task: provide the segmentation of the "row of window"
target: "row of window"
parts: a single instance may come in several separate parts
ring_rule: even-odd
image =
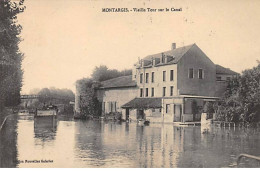
[[[149,88],[145,88],[145,95],[143,91],[144,91],[143,88],[140,88],[140,97],[149,97]],[[170,86],[170,96],[173,96],[174,92],[173,94],[174,88],[174,86]],[[166,95],[166,87],[163,87],[162,92],[162,96],[165,97]],[[154,88],[152,86],[151,91],[151,97],[154,97],[155,96],[154,92]]]
[[[220,76],[218,76],[217,75],[216,80],[219,81],[225,80],[225,79]],[[232,80],[231,79],[231,77],[226,77],[227,82],[228,81]]]
[[[198,69],[198,78],[200,79],[204,79],[204,70],[202,69]],[[194,77],[194,69],[193,68],[189,68],[188,77],[188,78],[193,79]]]
[[[117,103],[115,100],[114,102],[103,102],[103,107],[102,105],[103,109],[103,112],[106,112],[106,103],[107,103],[108,111],[107,112],[117,112]]]
[[[204,79],[204,70],[202,69],[198,69],[198,78],[200,79]],[[193,79],[194,77],[194,70],[193,68],[189,68],[188,77],[188,78]],[[170,81],[174,81],[174,70],[170,70]],[[145,83],[149,83],[149,73],[145,73]],[[162,76],[163,81],[166,81],[166,71],[163,71]],[[154,74],[156,73],[152,72],[151,75],[151,83],[154,83],[155,79],[154,81]],[[143,83],[143,78],[144,76],[142,72],[140,75],[140,83]]]
[[[174,81],[174,70],[170,70],[170,81]],[[145,73],[145,83],[149,83],[149,73]],[[154,74],[156,73],[152,72],[151,75],[151,83],[154,83],[155,80],[154,77],[155,79]],[[143,78],[144,76],[142,72],[140,75],[140,83],[143,83]],[[163,71],[163,81],[166,81],[166,71]]]

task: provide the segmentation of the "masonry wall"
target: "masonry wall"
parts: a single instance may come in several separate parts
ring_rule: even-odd
[[[150,121],[152,123],[159,123],[163,122],[162,113],[161,114],[161,109],[146,109],[148,110],[144,110],[144,115],[145,113],[146,120]],[[136,109],[130,109],[129,112],[129,119],[132,121],[137,122],[138,114],[138,110]],[[123,119],[127,118],[125,116],[125,109],[123,109],[122,114],[122,119]]]
[[[152,88],[154,88],[154,97],[163,97],[163,87],[166,87],[166,90],[165,97],[172,97],[178,95],[177,84],[177,65],[175,64],[171,64],[173,65],[167,65],[154,67],[146,68],[141,68],[136,71],[136,78],[137,84],[139,88],[137,95],[139,98],[140,96],[140,90],[142,87],[143,91],[143,97],[152,97],[151,94]],[[170,77],[170,71],[173,70],[174,74],[173,80],[171,82]],[[170,87],[173,86],[173,96],[170,95]],[[141,72],[143,75],[143,80],[141,84],[140,82],[140,76]],[[146,73],[150,74],[149,75],[148,83],[146,83]],[[166,75],[165,77],[165,81],[163,81],[163,71],[165,71]],[[152,77],[152,72],[154,72],[154,81],[153,83],[151,79]],[[148,88],[148,96],[146,96],[146,88]]]
[[[209,96],[213,96],[215,95],[216,73],[216,68],[214,63],[195,45],[179,60],[178,65],[178,69],[177,67],[178,73],[177,84],[180,94],[188,95]],[[204,74],[204,78],[199,80],[198,75],[198,71],[199,69],[203,69]],[[189,68],[193,68],[194,74],[194,78],[189,78],[188,76]]]
[[[147,120],[151,122],[152,123],[158,123],[163,122],[162,113],[161,114],[161,109],[148,109],[144,111],[146,119]]]
[[[102,110],[103,114],[111,112],[123,112],[121,106],[128,102],[136,97],[137,91],[138,89],[135,87],[130,87],[128,88],[115,88],[111,89],[97,90],[97,96],[99,101],[102,102]],[[111,102],[113,106],[111,107]],[[112,111],[111,110],[112,108]]]
[[[180,122],[183,110],[183,99],[181,98],[176,97],[174,98],[166,98],[162,100],[162,107],[163,105],[162,112],[163,122],[165,123]],[[174,111],[174,105],[176,108],[176,104],[177,105],[181,108],[178,115],[177,117],[177,107]],[[166,109],[167,107],[167,111]]]

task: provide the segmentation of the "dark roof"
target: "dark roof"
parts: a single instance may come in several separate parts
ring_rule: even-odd
[[[238,73],[229,69],[230,68],[226,68],[222,66],[218,65],[216,65],[216,73],[218,74],[233,75],[238,75]]]
[[[130,76],[123,76],[111,79],[104,81],[101,82],[101,87],[99,88],[111,88],[126,87],[133,87],[137,86],[136,81],[133,81],[132,79],[132,75],[128,75]]]
[[[190,45],[189,45],[177,48],[172,50],[166,51],[160,53],[155,54],[146,56],[146,57],[142,59],[145,60],[152,60],[152,58],[160,58],[162,57],[162,53],[167,57],[168,56],[172,56],[174,59],[166,64],[174,64],[178,62],[182,57],[191,47],[195,45],[196,44],[192,44]],[[166,65],[164,64],[166,63],[162,64],[162,65]],[[158,65],[160,65],[159,63]]]
[[[136,98],[132,100],[122,106],[122,108],[127,108],[140,109],[157,108],[161,108],[162,104],[162,99],[160,98]]]

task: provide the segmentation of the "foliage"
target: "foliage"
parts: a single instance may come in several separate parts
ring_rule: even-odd
[[[119,71],[115,69],[108,69],[108,67],[104,65],[100,65],[99,67],[96,66],[91,76],[93,80],[98,81],[103,81],[118,77],[122,76],[131,75],[132,73],[132,71],[130,69],[128,70]]]
[[[49,88],[44,88],[39,91],[38,96],[39,94],[39,99],[40,103],[44,103],[49,104],[47,103],[58,104],[69,104],[69,102],[74,100],[75,98],[74,94],[71,90],[67,89],[58,89],[56,88],[53,87]]]
[[[92,115],[96,116],[100,115],[99,108],[99,103],[95,93],[95,88],[99,87],[100,83],[93,80],[93,79],[88,78],[84,78],[82,79],[77,81],[76,84],[77,91],[79,92],[80,96],[80,111],[86,118],[88,115]]]
[[[213,103],[211,102],[206,102],[205,106],[204,104],[204,109],[203,109],[205,113],[210,114],[214,113]]]
[[[21,67],[23,57],[23,53],[19,52],[19,44],[21,40],[20,35],[22,28],[22,26],[17,23],[17,15],[22,12],[23,12],[25,8],[23,4],[25,0],[21,0],[16,2],[9,0],[1,0],[0,3],[0,109],[4,106],[11,106],[18,105],[20,101],[20,92],[22,85],[22,77],[23,73]]]
[[[258,62],[258,66],[254,67],[254,68],[243,71],[241,76],[233,78],[229,81],[227,89],[225,93],[225,96],[219,106],[218,115],[218,119],[228,121],[249,123],[260,122],[260,65]]]
[[[214,104],[213,102],[206,102],[205,106],[204,104],[203,112],[206,113],[207,113],[207,118],[212,118],[213,116],[214,111],[215,113]]]
[[[101,114],[101,105],[98,100],[97,98],[96,91],[94,90],[100,86],[101,82],[107,80],[118,77],[132,74],[132,70],[126,70],[120,71],[113,69],[108,69],[108,67],[103,65],[98,66],[100,67],[95,67],[91,75],[91,78],[83,78],[79,80],[76,81],[76,87],[78,94],[79,92],[80,113],[85,116],[83,117],[94,116],[100,116]]]

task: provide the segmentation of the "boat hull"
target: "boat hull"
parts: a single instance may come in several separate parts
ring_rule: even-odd
[[[34,116],[39,117],[43,117],[52,116],[56,116],[57,115],[57,111],[55,110],[37,110],[36,115]]]

